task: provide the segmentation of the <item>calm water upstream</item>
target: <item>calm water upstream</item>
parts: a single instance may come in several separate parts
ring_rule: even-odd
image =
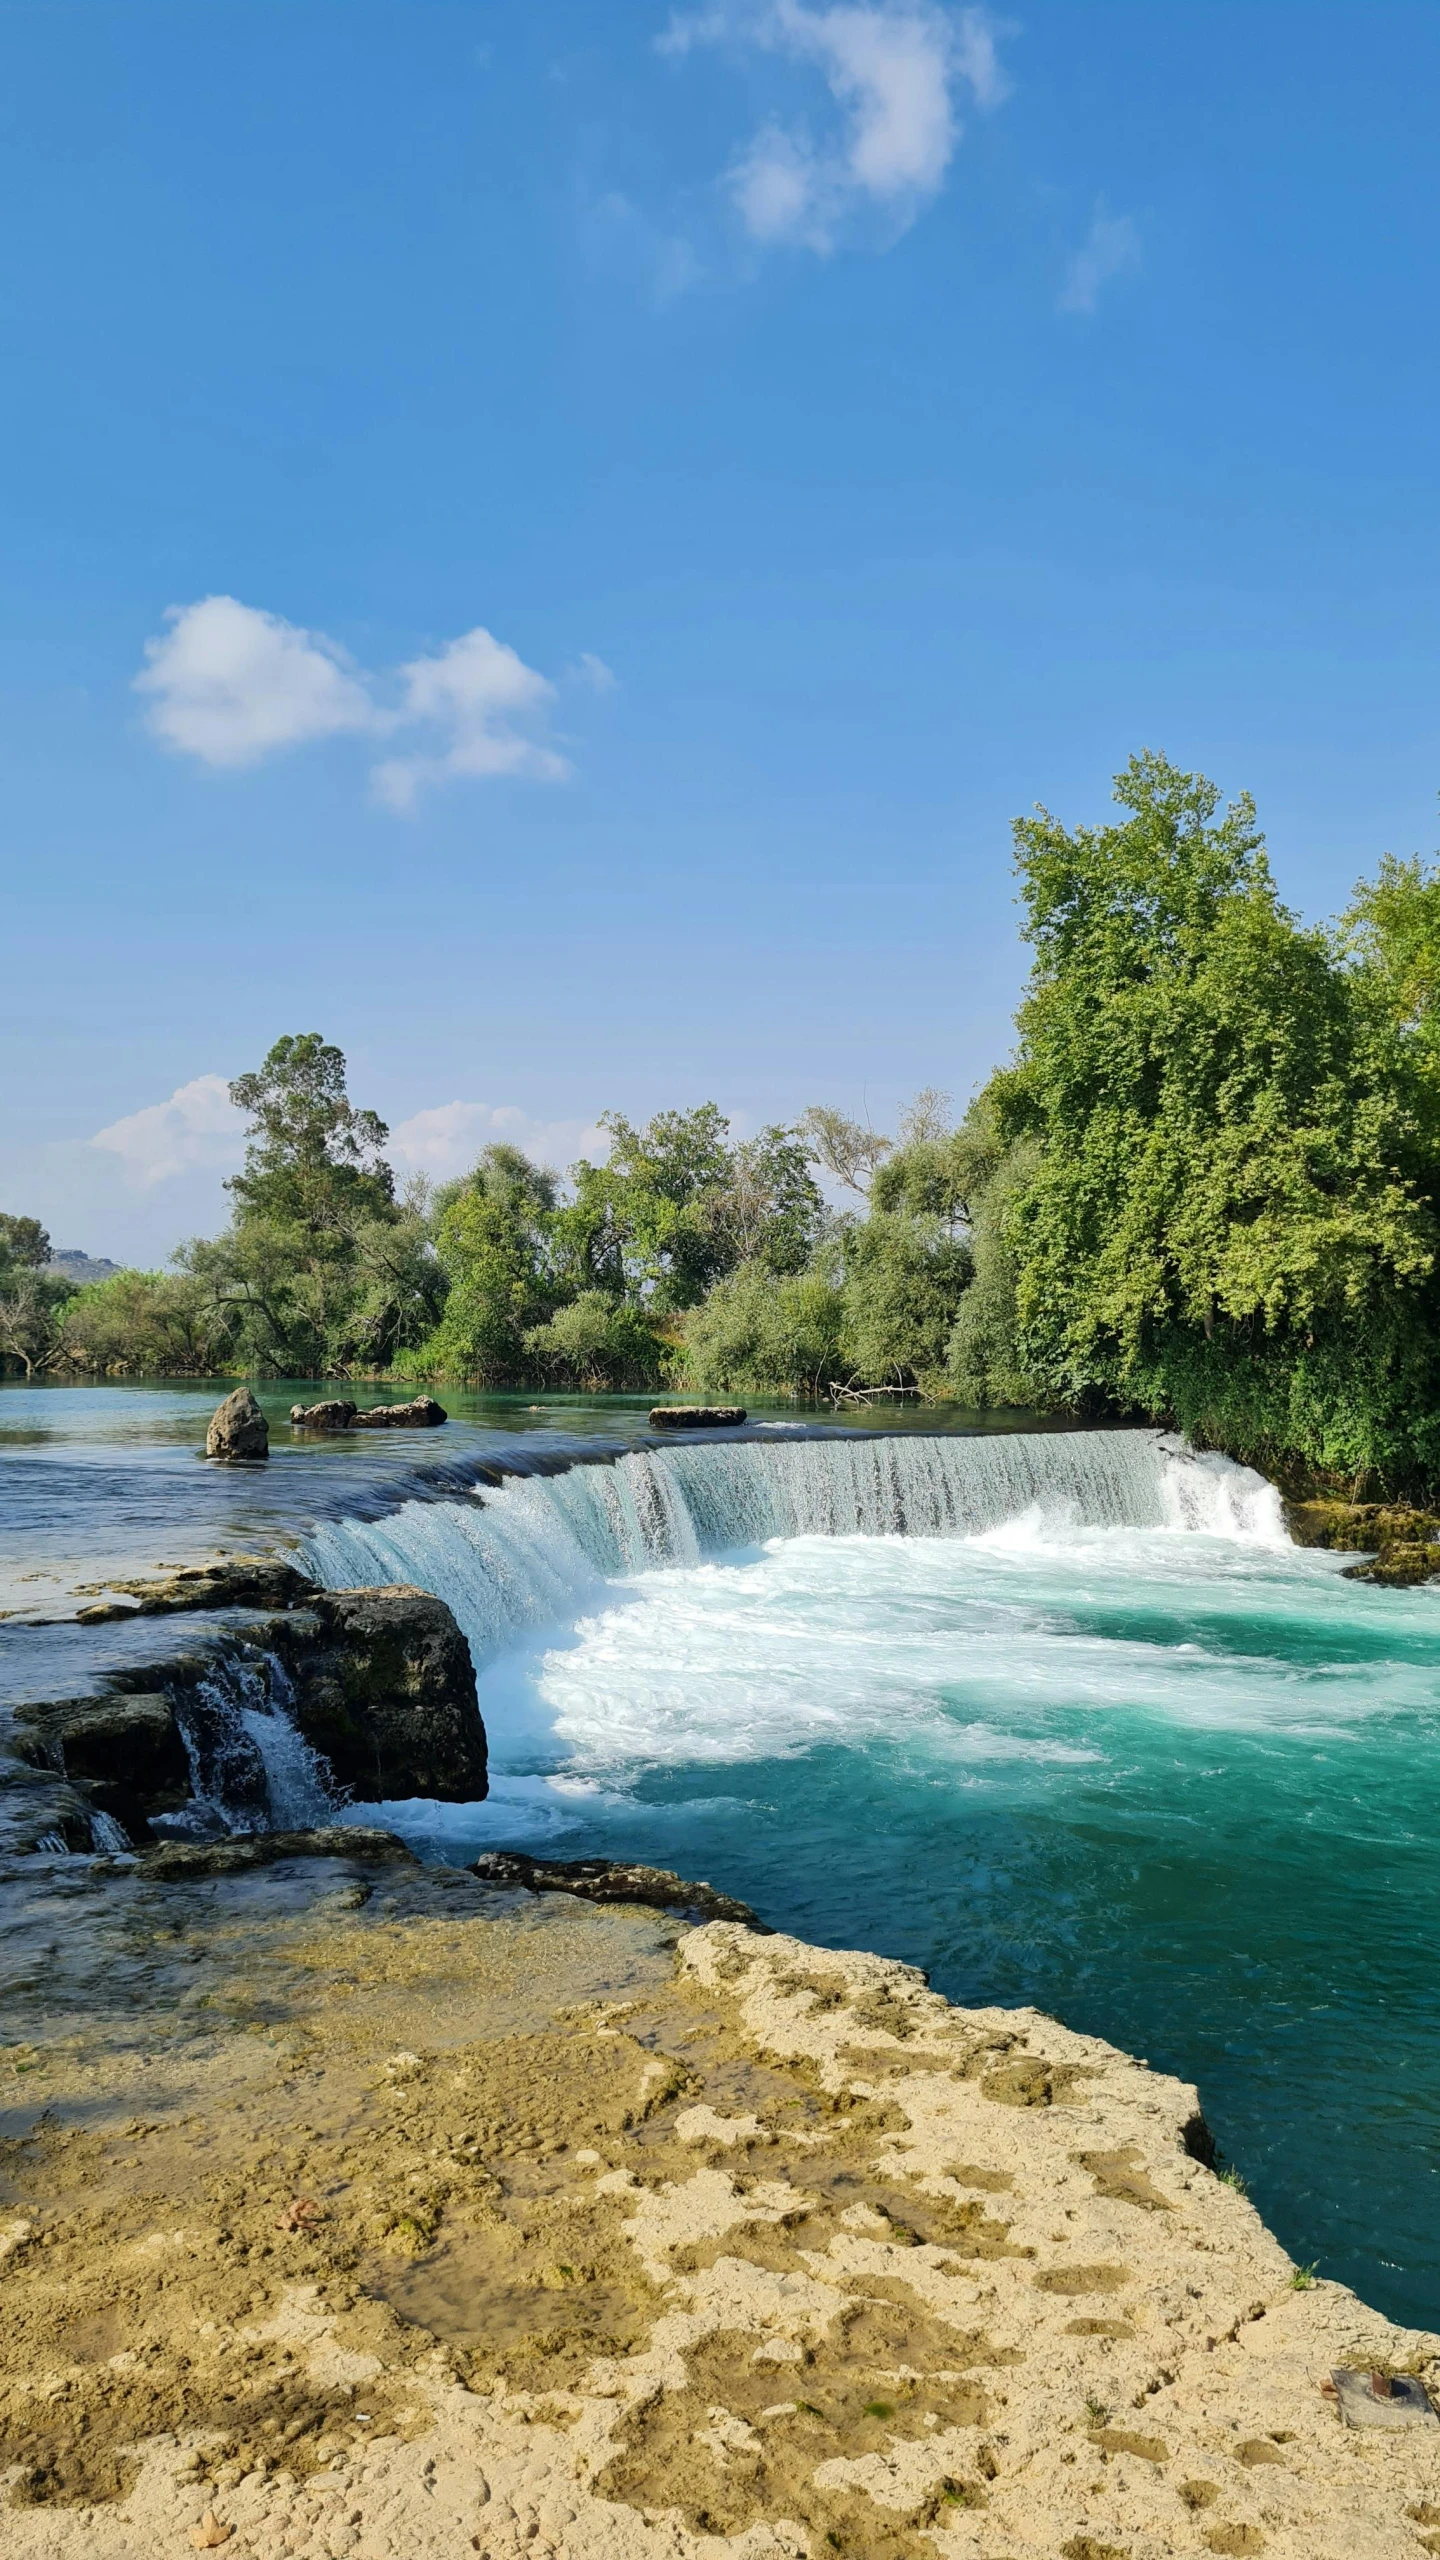
[[[964,1435],[921,1416],[893,1436],[802,1430],[781,1416],[740,1442],[647,1449],[644,1407],[455,1398],[448,1432],[278,1448],[268,1470],[225,1474],[193,1456],[211,1390],[5,1390],[0,1396],[0,1543],[14,1571],[6,1607],[44,1608],[63,1585],[18,1580],[291,1538],[327,1582],[405,1578],[446,1596],[471,1636],[495,1766],[494,1795],[480,1808],[393,1806],[387,1816],[427,1854],[459,1857],[491,1844],[643,1857],[711,1878],[808,1938],[902,1955],[960,2001],[1030,2001],[1197,2081],[1216,2135],[1285,2245],[1398,2318],[1440,2325],[1440,2016],[1431,1955],[1440,1933],[1440,1591],[1389,1594],[1342,1580],[1341,1560],[1291,1548],[1268,1487],[1147,1433]],[[586,1446],[630,1454],[474,1492],[474,1466],[499,1448],[543,1464]],[[39,1644],[78,1638],[0,1627],[0,1654],[31,1667]]]

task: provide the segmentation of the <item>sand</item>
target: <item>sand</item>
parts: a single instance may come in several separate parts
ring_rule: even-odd
[[[6,2560],[154,2560],[200,2548],[297,2559],[720,2560],[720,2554],[1082,2560],[1270,2552],[1278,2560],[1393,2560],[1440,2547],[1440,2424],[1352,2428],[1326,2388],[1335,2367],[1440,2380],[1440,2338],[1395,2329],[1338,2285],[1304,2281],[1243,2196],[1207,2167],[1196,2092],[1034,2012],[953,2010],[905,1967],[721,1924],[488,1888],[464,1874],[292,1858],[255,1874],[166,1883],[72,1859],[0,1884],[6,2044],[0,2050],[0,2541]]]

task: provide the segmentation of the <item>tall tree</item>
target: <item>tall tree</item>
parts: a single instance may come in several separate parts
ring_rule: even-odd
[[[1075,1402],[1097,1394],[1149,1412],[1169,1412],[1201,1434],[1260,1458],[1294,1450],[1327,1467],[1405,1472],[1440,1462],[1433,1276],[1437,1245],[1434,1151],[1403,1071],[1397,1027],[1379,1000],[1375,963],[1347,962],[1328,933],[1302,926],[1278,899],[1249,800],[1223,812],[1214,785],[1145,754],[1117,779],[1118,823],[1068,831],[1046,811],[1016,824],[1017,860],[1034,962],[1015,1065],[994,1078],[987,1098],[1005,1137],[1036,1142],[1033,1170],[1009,1203],[1021,1361],[1051,1394]]]

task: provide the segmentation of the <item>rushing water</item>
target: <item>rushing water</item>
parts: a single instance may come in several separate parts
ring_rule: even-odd
[[[776,1420],[744,1439],[647,1448],[644,1410],[463,1403],[448,1433],[290,1444],[282,1428],[289,1387],[275,1390],[276,1454],[267,1470],[210,1470],[196,1463],[204,1391],[45,1391],[0,1396],[0,1534],[51,1582],[14,1586],[28,1607],[110,1565],[301,1537],[325,1581],[411,1580],[446,1597],[469,1633],[492,1747],[493,1795],[482,1807],[395,1805],[383,1815],[428,1854],[463,1858],[487,1843],[641,1857],[712,1879],[803,1936],[905,1956],[961,2001],[1032,2002],[1197,2081],[1219,2140],[1285,2244],[1395,2316],[1440,2326],[1440,2016],[1430,1952],[1440,1932],[1440,1591],[1385,1592],[1343,1579],[1343,1559],[1291,1548],[1274,1493],[1257,1478],[1147,1432],[969,1436],[925,1428],[844,1435]],[[188,1708],[196,1796],[216,1827],[299,1821],[325,1811],[323,1776],[284,1716],[283,1676],[253,1656],[218,1664]],[[112,1629],[0,1627],[14,1694],[64,1695],[89,1664],[148,1658],[181,1621]],[[479,1483],[497,1456],[530,1472]]]
[[[379,1521],[326,1524],[311,1543],[322,1579],[410,1579],[444,1595],[470,1634],[492,1746],[495,1792],[481,1808],[394,1806],[388,1817],[433,1853],[463,1856],[488,1843],[646,1858],[711,1878],[803,1936],[903,1955],[961,2001],[1033,2002],[1198,2081],[1217,2136],[1286,2244],[1400,2318],[1440,2320],[1440,2021],[1431,1952],[1440,1923],[1440,1592],[1387,1593],[1343,1579],[1343,1559],[1291,1547],[1273,1490],[1246,1472],[1139,1431],[1063,1438],[854,1440],[651,1452],[458,1501],[412,1502]]]

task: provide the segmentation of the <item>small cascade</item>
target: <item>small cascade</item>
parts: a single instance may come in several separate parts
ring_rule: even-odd
[[[309,1570],[327,1587],[409,1581],[450,1605],[481,1663],[532,1630],[575,1617],[606,1579],[660,1566],[685,1565],[799,1536],[961,1538],[982,1535],[1028,1515],[1057,1526],[1175,1530],[1276,1545],[1287,1544],[1278,1496],[1262,1477],[1221,1457],[1197,1455],[1170,1434],[1150,1430],[977,1435],[864,1435],[697,1444],[628,1453],[607,1464],[576,1464],[562,1474],[515,1478],[466,1500],[412,1501],[378,1521],[346,1520],[319,1528],[308,1545]]]
[[[237,1653],[220,1656],[201,1678],[176,1699],[176,1717],[190,1762],[192,1802],[180,1815],[154,1817],[154,1827],[176,1837],[240,1836],[268,1830],[309,1828],[332,1820],[337,1803],[324,1763],[294,1726],[288,1711],[293,1697],[285,1669],[273,1654]]]
[[[289,1676],[275,1655],[265,1655],[267,1701],[251,1703],[241,1709],[241,1722],[262,1763],[270,1827],[287,1832],[320,1827],[332,1820],[338,1804],[325,1762],[293,1723],[289,1710],[293,1700]]]
[[[109,1814],[96,1810],[88,1816],[92,1850],[97,1854],[132,1854],[134,1844],[121,1823]]]

